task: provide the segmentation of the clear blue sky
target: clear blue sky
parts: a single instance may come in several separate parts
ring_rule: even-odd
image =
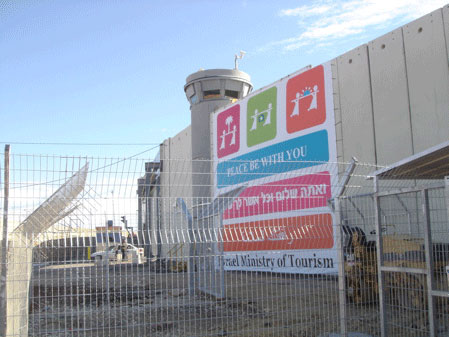
[[[269,84],[309,64],[317,65],[444,5],[448,0],[342,1],[224,1],[193,0],[189,1],[106,1],[87,0],[67,1],[2,1],[0,8],[0,143],[11,142],[13,153],[62,154],[107,156],[127,156],[153,147],[152,145],[132,146],[79,146],[21,145],[13,143],[133,143],[158,144],[190,124],[190,110],[183,89],[186,77],[200,68],[234,68],[234,53],[244,50],[248,53],[240,63],[240,69],[250,74],[255,89]]]

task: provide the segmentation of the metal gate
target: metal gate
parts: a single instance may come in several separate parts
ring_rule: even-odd
[[[377,254],[380,316],[381,314],[381,336],[445,336],[449,330],[449,291],[448,287],[449,255],[449,180],[447,166],[445,161],[446,155],[442,155],[441,151],[447,151],[447,146],[443,146],[412,157],[389,168],[377,171],[374,178],[375,190],[375,216],[378,247]]]

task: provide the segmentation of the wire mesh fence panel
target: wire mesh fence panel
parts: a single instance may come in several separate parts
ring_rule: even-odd
[[[448,223],[448,210],[447,205],[449,198],[448,189],[443,187],[429,190],[429,201],[431,236],[433,247],[433,261],[435,269],[435,281],[434,288],[440,291],[449,291],[449,270],[445,267],[449,265],[449,233],[447,225]]]
[[[368,333],[374,335],[380,335],[379,325],[378,294],[378,275],[376,249],[375,216],[373,193],[365,193],[365,194],[345,196],[341,198],[341,208],[344,238],[343,245],[345,260],[344,274],[347,305],[347,321],[349,331]]]
[[[378,282],[377,237],[375,195],[370,175],[377,167],[360,164],[348,170],[352,164],[335,163],[273,162],[264,169],[254,168],[257,163],[238,162],[220,171],[207,160],[192,166],[192,160],[170,160],[150,161],[144,158],[120,159],[14,155],[10,159],[10,181],[8,231],[8,255],[1,260],[8,269],[3,282],[6,286],[6,336],[337,336],[345,333],[377,336],[381,334],[379,298],[385,292],[390,327],[395,335],[428,333],[427,279],[425,274],[412,275],[390,271],[385,276],[386,286],[380,290]],[[424,239],[418,191],[407,194],[383,196],[380,200],[380,211],[384,265],[426,268],[426,259],[422,257]],[[432,240],[436,243],[447,234],[446,189],[429,191]],[[446,291],[447,238],[434,248],[435,261],[441,259],[441,267],[435,269],[435,290]],[[446,298],[435,301],[435,318],[444,329],[448,315]],[[207,179],[199,179],[195,170],[202,170]]]
[[[447,185],[444,187],[430,189],[428,193],[429,201],[429,212],[431,236],[432,247],[433,279],[433,283],[432,288],[442,294],[449,294],[449,232],[448,227],[449,219],[448,215],[449,209],[449,186]],[[438,296],[434,298],[435,325],[436,335],[442,335],[447,334],[449,330],[449,297],[444,297]]]
[[[426,262],[424,246],[424,227],[419,225],[423,223],[421,211],[421,201],[419,192],[388,195],[380,198],[380,208],[385,213],[381,218],[381,226],[385,231],[383,237],[383,248],[382,252],[383,266],[394,268],[384,273],[385,287],[384,287],[386,303],[387,329],[392,335],[429,335],[427,321],[428,309],[427,298],[425,294],[426,284],[426,275],[409,271],[405,268],[422,270],[426,270]]]

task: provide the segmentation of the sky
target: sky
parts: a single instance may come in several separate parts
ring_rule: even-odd
[[[2,0],[0,4],[0,153],[5,143],[10,143],[12,153],[71,155],[109,157],[125,157],[139,153],[152,158],[163,140],[174,135],[190,124],[190,112],[183,88],[187,76],[201,68],[234,68],[234,55],[243,49],[247,53],[239,64],[239,69],[251,75],[254,90],[263,87],[308,65],[319,65],[445,5],[448,0],[312,1],[234,1],[178,0],[170,1],[54,0],[14,1]]]

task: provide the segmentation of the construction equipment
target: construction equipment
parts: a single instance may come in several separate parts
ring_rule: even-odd
[[[345,225],[343,229],[345,241],[344,246],[346,285],[347,290],[346,294],[348,301],[355,303],[371,303],[377,300],[378,289],[377,274],[376,245],[374,241],[367,241],[366,236],[362,229]]]
[[[182,252],[184,245],[184,243],[180,243],[182,244],[177,244],[172,247],[168,252],[169,262],[169,267],[170,271],[175,272],[186,272],[187,270],[187,263],[183,258]]]
[[[377,250],[375,241],[367,241],[365,233],[361,228],[353,226],[343,226],[344,239],[346,295],[350,302],[358,304],[366,304],[377,302],[379,289],[378,282]],[[423,239],[417,238],[407,235],[382,235],[384,266],[422,269],[426,268],[424,245]],[[426,306],[426,278],[424,274],[415,274],[403,272],[392,272],[385,276],[385,283],[391,303],[409,308],[422,309]],[[446,245],[434,244],[433,254],[435,275],[444,275],[440,271],[444,269],[447,259],[440,251],[448,251]]]

